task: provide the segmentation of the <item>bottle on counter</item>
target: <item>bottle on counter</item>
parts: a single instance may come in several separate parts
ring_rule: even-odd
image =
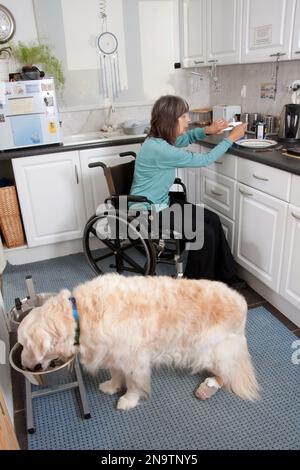
[[[257,122],[256,124],[255,133],[256,139],[264,139],[266,134],[266,124],[263,122]]]

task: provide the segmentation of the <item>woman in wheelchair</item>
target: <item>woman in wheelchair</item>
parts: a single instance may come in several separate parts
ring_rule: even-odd
[[[187,210],[187,204],[191,206],[188,212],[192,214],[191,224],[195,225],[199,207],[186,202],[179,197],[181,193],[170,193],[170,188],[174,184],[176,168],[196,168],[207,166],[215,161],[229,149],[235,141],[243,137],[246,128],[244,124],[238,125],[213,149],[207,153],[199,153],[188,151],[183,148],[202,139],[205,135],[218,133],[228,126],[228,122],[223,120],[217,120],[207,127],[188,130],[189,118],[189,107],[185,100],[176,96],[167,95],[160,97],[155,103],[152,110],[150,131],[137,156],[135,164],[133,181],[130,194],[134,196],[143,196],[153,203],[151,208],[163,215],[175,204],[180,204],[184,215]],[[219,217],[208,209],[204,209],[204,242],[202,248],[189,250],[184,274],[186,278],[198,279],[203,278],[222,281],[235,286],[238,281],[235,270],[235,263],[223,231]]]

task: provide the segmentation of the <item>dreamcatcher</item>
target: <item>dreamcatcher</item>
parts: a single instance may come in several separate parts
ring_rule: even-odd
[[[100,58],[100,66],[102,86],[104,97],[110,100],[111,105],[113,105],[113,99],[118,96],[121,89],[120,78],[118,54],[118,41],[116,36],[111,32],[107,31],[106,0],[99,0],[100,13],[100,17],[102,21],[102,33],[97,37],[97,42]]]

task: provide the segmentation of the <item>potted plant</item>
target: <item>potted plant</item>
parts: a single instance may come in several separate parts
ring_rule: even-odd
[[[25,77],[32,79],[39,78],[45,75],[40,72],[37,66],[41,66],[46,75],[55,79],[57,88],[63,88],[65,81],[61,62],[52,54],[49,46],[35,42],[26,43],[21,41],[17,43],[10,43],[11,51],[11,57],[22,66],[22,71]]]

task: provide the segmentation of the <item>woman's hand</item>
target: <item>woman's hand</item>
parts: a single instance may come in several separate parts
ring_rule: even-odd
[[[247,123],[243,123],[243,124],[238,125],[235,127],[233,129],[229,134],[227,138],[233,142],[235,142],[243,137],[247,128]]]
[[[229,122],[223,119],[219,119],[215,121],[209,126],[205,127],[204,131],[205,131],[206,134],[215,134],[219,133],[227,127],[228,127]]]

